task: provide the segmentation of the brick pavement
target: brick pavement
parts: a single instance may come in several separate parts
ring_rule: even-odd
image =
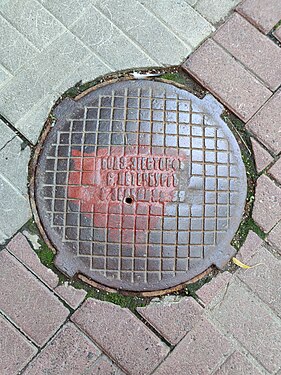
[[[256,267],[220,273],[190,297],[165,297],[134,313],[110,303],[86,298],[86,292],[61,283],[56,274],[40,263],[34,250],[23,234],[19,233],[0,252],[0,375],[27,374],[90,374],[99,375],[144,374],[191,374],[242,375],[281,374],[280,257],[281,252],[280,175],[281,130],[280,125],[280,46],[270,37],[272,29],[276,39],[280,38],[280,29],[274,27],[281,19],[280,0],[269,0],[265,8],[263,0],[245,0],[214,36],[199,47],[184,63],[184,68],[241,118],[250,135],[259,175],[253,213],[254,220],[266,234],[265,241],[251,231],[237,256],[241,261]],[[19,15],[19,2],[6,0],[0,4],[0,22],[6,39],[0,55],[0,99],[2,114],[14,126],[13,130],[0,121],[0,184],[2,212],[0,223],[0,238],[2,242],[13,235],[30,217],[26,188],[27,170],[30,149],[25,140],[35,143],[53,99],[78,80],[86,80],[116,69],[140,66],[145,65],[178,64],[221,22],[229,11],[238,1],[222,1],[217,9],[209,0],[191,0],[176,2],[174,14],[169,18],[170,2],[162,1],[154,8],[151,1],[127,2],[132,18],[127,20],[118,2],[114,2],[114,13],[110,14],[109,1],[76,0],[70,8],[67,1],[31,0],[25,3]],[[160,33],[163,37],[154,48],[147,30],[153,21],[153,33]],[[97,43],[86,33],[98,24]],[[121,60],[125,53],[114,52],[115,44],[128,51],[128,60]],[[107,38],[104,26],[109,26],[111,38]],[[166,48],[166,43],[171,43],[173,48]],[[199,31],[190,36],[192,29]],[[143,16],[134,19],[136,13]],[[23,134],[15,134],[15,128]]]

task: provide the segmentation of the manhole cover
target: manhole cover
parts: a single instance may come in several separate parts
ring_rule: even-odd
[[[152,291],[174,287],[195,277],[212,265],[223,266],[234,253],[230,242],[240,223],[246,196],[246,174],[237,142],[220,115],[224,108],[209,94],[202,100],[182,89],[162,81],[125,80],[95,87],[74,100],[68,98],[62,101],[55,110],[56,122],[49,130],[43,142],[35,172],[35,201],[40,221],[47,236],[57,252],[55,261],[58,268],[70,276],[80,272],[99,284],[131,291]]]

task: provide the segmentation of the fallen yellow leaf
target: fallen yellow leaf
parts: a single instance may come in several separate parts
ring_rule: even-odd
[[[263,263],[259,263],[252,266],[247,265],[238,260],[237,258],[233,257],[232,260],[232,262],[241,268],[245,269],[249,269],[260,265]]]

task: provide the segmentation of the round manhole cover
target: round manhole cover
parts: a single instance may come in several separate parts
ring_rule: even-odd
[[[230,242],[239,225],[244,207],[247,187],[245,171],[238,144],[226,124],[221,118],[222,107],[210,94],[200,99],[183,89],[162,81],[125,80],[106,84],[92,88],[73,100],[68,98],[62,101],[53,112],[56,118],[55,125],[47,130],[42,140],[34,177],[34,197],[40,222],[49,240],[57,252],[55,264],[65,273],[72,277],[75,273],[83,274],[101,285],[131,291],[152,291],[174,287],[194,278],[213,264],[221,268],[234,254]]]

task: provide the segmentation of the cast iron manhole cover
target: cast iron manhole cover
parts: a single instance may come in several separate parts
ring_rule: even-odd
[[[55,110],[56,123],[49,130],[43,142],[35,172],[35,201],[40,221],[48,238],[57,252],[55,264],[70,277],[77,273],[83,274],[101,285],[132,291],[152,291],[174,287],[197,276],[213,264],[221,268],[234,254],[230,242],[238,227],[243,212],[246,194],[246,175],[238,144],[224,121],[220,117],[223,107],[209,94],[202,100],[187,91],[166,82],[138,80],[125,80],[101,85],[89,90],[73,100],[68,98],[62,101]]]

